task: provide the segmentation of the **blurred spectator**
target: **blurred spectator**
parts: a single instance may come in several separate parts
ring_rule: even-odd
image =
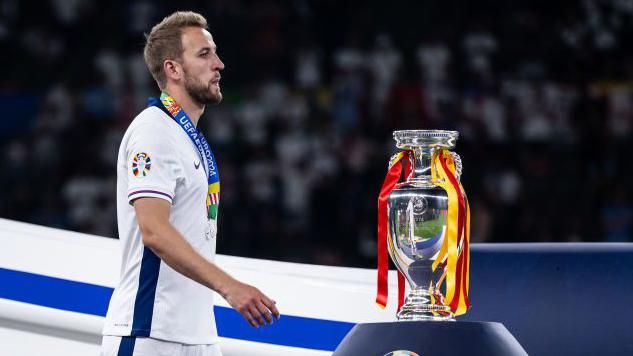
[[[369,71],[373,79],[372,84],[373,86],[371,102],[374,107],[372,111],[377,113],[381,110],[393,85],[396,80],[402,64],[402,58],[399,50],[395,48],[390,37],[384,33],[376,37],[376,41],[374,47],[368,56],[368,63]]]

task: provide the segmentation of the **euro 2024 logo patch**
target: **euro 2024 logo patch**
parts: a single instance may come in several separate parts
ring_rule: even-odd
[[[151,167],[151,161],[150,156],[146,153],[142,152],[136,154],[133,159],[132,164],[132,172],[135,177],[144,177],[148,175],[150,171]]]

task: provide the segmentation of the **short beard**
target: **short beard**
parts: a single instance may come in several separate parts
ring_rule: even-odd
[[[210,104],[215,105],[219,104],[222,99],[222,95],[219,90],[216,95],[212,92],[210,86],[213,84],[209,83],[206,85],[198,80],[196,77],[190,77],[185,71],[185,89],[188,94],[193,100],[199,104],[204,105]]]

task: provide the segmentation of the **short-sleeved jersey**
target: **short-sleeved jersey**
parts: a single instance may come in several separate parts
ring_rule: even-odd
[[[103,334],[117,336],[141,336],[187,344],[212,344],[218,341],[213,310],[213,291],[175,271],[143,244],[133,204],[136,199],[147,197],[163,199],[171,203],[169,221],[184,237],[196,251],[210,261],[215,259],[217,220],[207,220],[206,199],[208,189],[205,158],[200,156],[195,146],[183,129],[169,116],[158,107],[148,107],[135,118],[124,135],[119,151],[117,166],[117,216],[122,255],[120,281],[112,296],[106,318]]]

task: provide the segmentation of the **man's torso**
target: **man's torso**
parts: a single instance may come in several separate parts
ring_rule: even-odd
[[[136,117],[128,129],[121,143],[117,165],[117,214],[120,240],[122,247],[121,280],[112,297],[106,319],[104,335],[127,336],[142,336],[188,344],[211,344],[217,342],[217,334],[213,312],[213,291],[183,276],[164,263],[149,249],[144,247],[131,200],[145,197],[158,198],[171,202],[170,222],[201,255],[213,262],[215,254],[216,220],[207,220],[206,210],[207,180],[205,169],[206,163],[186,134],[171,117],[156,107],[149,107]]]

